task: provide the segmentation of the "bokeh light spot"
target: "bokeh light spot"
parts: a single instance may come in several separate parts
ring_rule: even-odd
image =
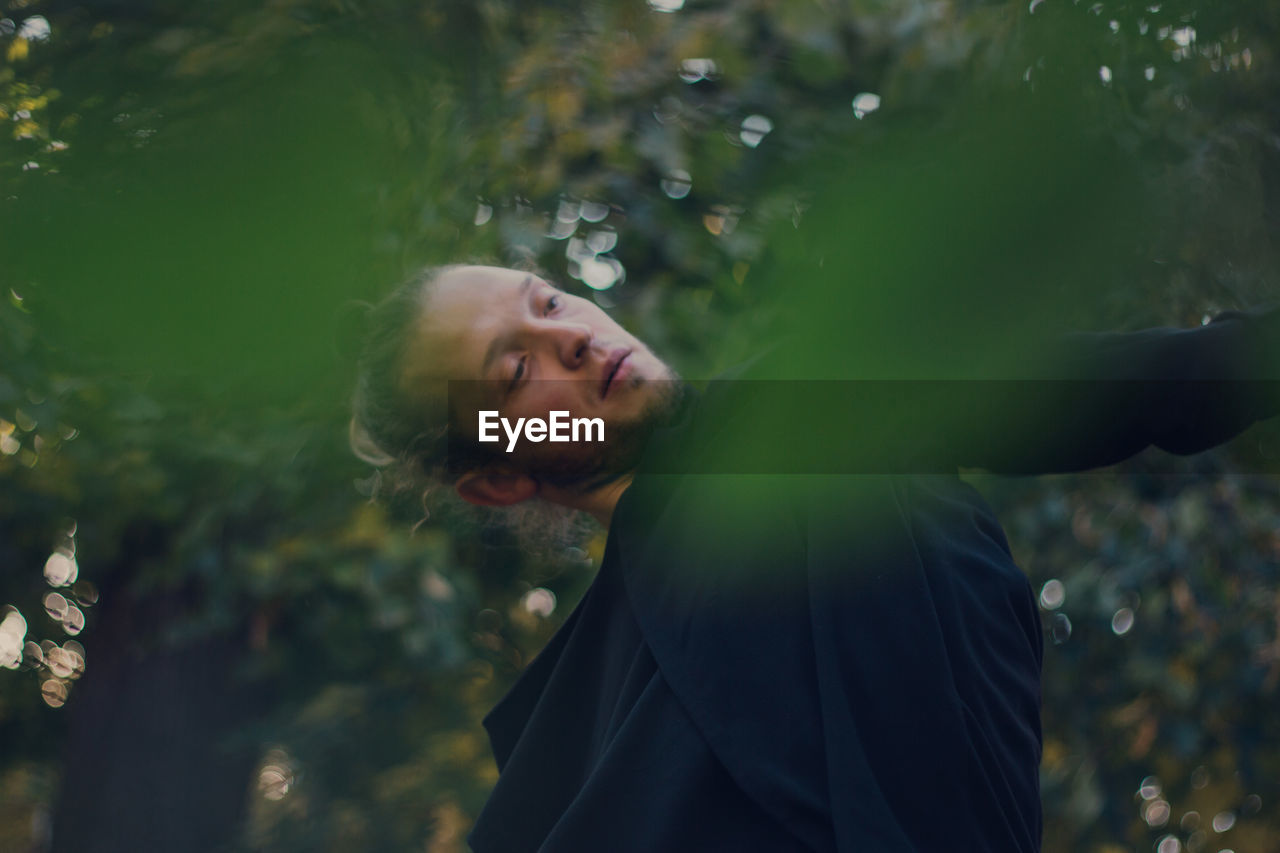
[[[522,600],[522,606],[529,613],[545,618],[550,616],[554,611],[557,603],[554,593],[547,589],[539,587],[531,590],[525,594]]]
[[[67,610],[62,619],[62,626],[65,633],[72,636],[78,635],[83,629],[85,625],[85,619],[83,611],[74,604],[68,604]]]
[[[4,617],[0,622],[0,666],[11,669],[17,669],[21,664],[23,653],[23,648],[27,627],[25,619],[17,609],[7,605]]]
[[[438,572],[430,571],[423,576],[422,585],[423,591],[435,601],[450,601],[454,599],[456,593],[452,584]]]
[[[44,569],[44,576],[49,585],[57,587],[66,586],[76,582],[78,575],[78,567],[73,557],[60,552],[55,552],[47,559]]]
[[[40,646],[33,641],[27,641],[23,647],[23,653],[25,661],[33,667],[42,665],[44,662],[44,655]]]
[[[682,60],[679,73],[681,80],[686,83],[691,84],[706,80],[711,80],[719,75],[719,67],[713,59],[700,57]]]
[[[590,223],[597,223],[602,221],[609,215],[610,209],[608,204],[597,202],[585,201],[581,203],[580,212],[581,219]]]
[[[1146,803],[1143,810],[1143,819],[1150,826],[1154,828],[1163,827],[1168,821],[1171,815],[1171,809],[1169,803],[1163,799],[1154,799]]]
[[[74,640],[70,640],[63,644],[62,649],[72,669],[70,676],[72,678],[78,678],[84,671],[86,667],[85,651],[82,645],[78,642]]]
[[[258,775],[258,790],[263,798],[272,801],[278,801],[284,799],[294,787],[296,774],[293,762],[285,750],[276,748],[268,751]]]
[[[36,42],[47,40],[51,35],[51,27],[46,18],[40,15],[34,15],[24,20],[17,32],[17,37],[28,41]]]
[[[67,690],[64,683],[55,678],[45,680],[41,687],[41,691],[42,697],[46,704],[53,708],[57,708],[61,707],[65,704],[67,697]]]
[[[75,658],[64,648],[56,645],[46,653],[46,663],[51,673],[58,678],[69,678],[76,668]]]
[[[562,199],[557,208],[556,217],[557,221],[565,223],[575,223],[580,219],[582,207],[581,203],[573,201],[569,199]]]
[[[1051,634],[1054,644],[1061,644],[1066,642],[1070,638],[1073,628],[1071,621],[1065,614],[1059,612],[1054,615],[1051,631]]]
[[[53,592],[49,592],[44,598],[43,602],[46,612],[51,619],[61,622],[67,612],[69,604],[66,598],[59,593]]]
[[[749,147],[754,148],[758,146],[767,134],[773,130],[773,123],[768,117],[758,114],[752,114],[743,119],[740,130],[739,137],[742,142]]]
[[[579,262],[579,278],[588,286],[595,290],[606,290],[616,285],[623,278],[623,267],[615,258],[586,258]]]
[[[1040,603],[1043,608],[1053,610],[1061,607],[1065,600],[1065,586],[1059,579],[1051,579],[1043,585],[1040,595]]]
[[[683,199],[691,192],[691,177],[688,172],[680,169],[673,169],[660,183],[662,191],[669,197],[673,199]]]
[[[81,606],[90,606],[96,604],[99,598],[99,594],[97,588],[91,582],[81,579],[74,584],[73,591]]]
[[[881,99],[879,95],[874,93],[864,92],[855,96],[852,101],[852,107],[856,118],[861,119],[872,112],[878,110],[881,105]]]
[[[593,230],[586,235],[586,245],[593,253],[600,254],[607,253],[616,247],[618,238],[616,230],[607,227]]]

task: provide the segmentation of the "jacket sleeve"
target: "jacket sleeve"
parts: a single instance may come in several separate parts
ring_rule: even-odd
[[[1256,422],[1280,413],[1280,307],[1219,314],[1203,327],[1191,329],[1157,328],[1127,333],[1080,333],[1064,336],[1045,350],[1034,378],[971,383],[949,395],[956,400],[956,416],[939,436],[921,442],[932,461],[1005,473],[1035,474],[1078,471],[1117,463],[1150,446],[1183,455],[1201,452],[1229,440]]]
[[[981,378],[808,378],[786,368],[789,347],[813,351],[817,343],[787,340],[767,351],[742,370],[711,382],[677,428],[660,432],[649,442],[642,471],[665,474],[947,474],[966,467],[1008,474],[1066,473],[1115,464],[1152,445],[1175,454],[1195,454],[1231,439],[1258,421],[1280,414],[1280,307],[1223,313],[1194,329],[1156,328],[1124,333],[1073,333],[1019,349],[1018,363],[984,373]],[[832,344],[823,355],[831,361],[849,360]]]

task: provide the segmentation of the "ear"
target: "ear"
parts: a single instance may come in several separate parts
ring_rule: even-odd
[[[455,489],[459,496],[470,503],[483,506],[509,506],[526,500],[534,496],[538,491],[537,482],[525,474],[486,470],[465,473],[455,483]]]

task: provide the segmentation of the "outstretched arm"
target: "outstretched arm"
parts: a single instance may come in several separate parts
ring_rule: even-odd
[[[1220,314],[1203,327],[1191,329],[1158,328],[1129,333],[1081,333],[1066,335],[1028,352],[1012,372],[1022,378],[925,380],[797,379],[795,371],[774,369],[786,360],[789,348],[817,347],[809,341],[782,343],[730,377],[710,384],[692,414],[676,428],[660,432],[647,448],[645,469],[652,473],[867,474],[954,473],[957,468],[981,468],[1000,474],[1040,474],[1072,472],[1114,464],[1152,445],[1180,455],[1200,452],[1232,438],[1257,421],[1280,414],[1280,307]],[[839,347],[828,347],[828,358],[839,359]]]
[[[975,384],[966,412],[940,446],[931,448],[963,467],[982,467],[994,472],[1035,474],[1075,471],[1115,464],[1152,445],[1177,454],[1191,454],[1211,448],[1239,434],[1254,423],[1280,411],[1280,308],[1221,313],[1205,326],[1191,329],[1156,328],[1129,333],[1084,333],[1068,335],[1048,348],[1042,375],[1051,378]]]

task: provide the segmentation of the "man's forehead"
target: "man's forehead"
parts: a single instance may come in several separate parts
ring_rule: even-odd
[[[505,291],[520,285],[523,280],[531,275],[530,272],[508,268],[482,265],[461,265],[448,268],[436,277],[435,282],[437,289],[461,289],[471,293],[487,296],[499,296]]]
[[[429,297],[430,309],[426,314],[426,321],[455,327],[476,326],[501,314],[515,303],[537,277],[525,271],[495,267],[469,266],[449,270],[437,277]]]
[[[411,386],[426,379],[479,379],[486,349],[503,332],[510,320],[517,315],[520,297],[537,277],[526,272],[498,267],[469,266],[451,269],[440,275],[433,284],[424,310],[413,326],[412,340],[407,348],[404,379]]]

